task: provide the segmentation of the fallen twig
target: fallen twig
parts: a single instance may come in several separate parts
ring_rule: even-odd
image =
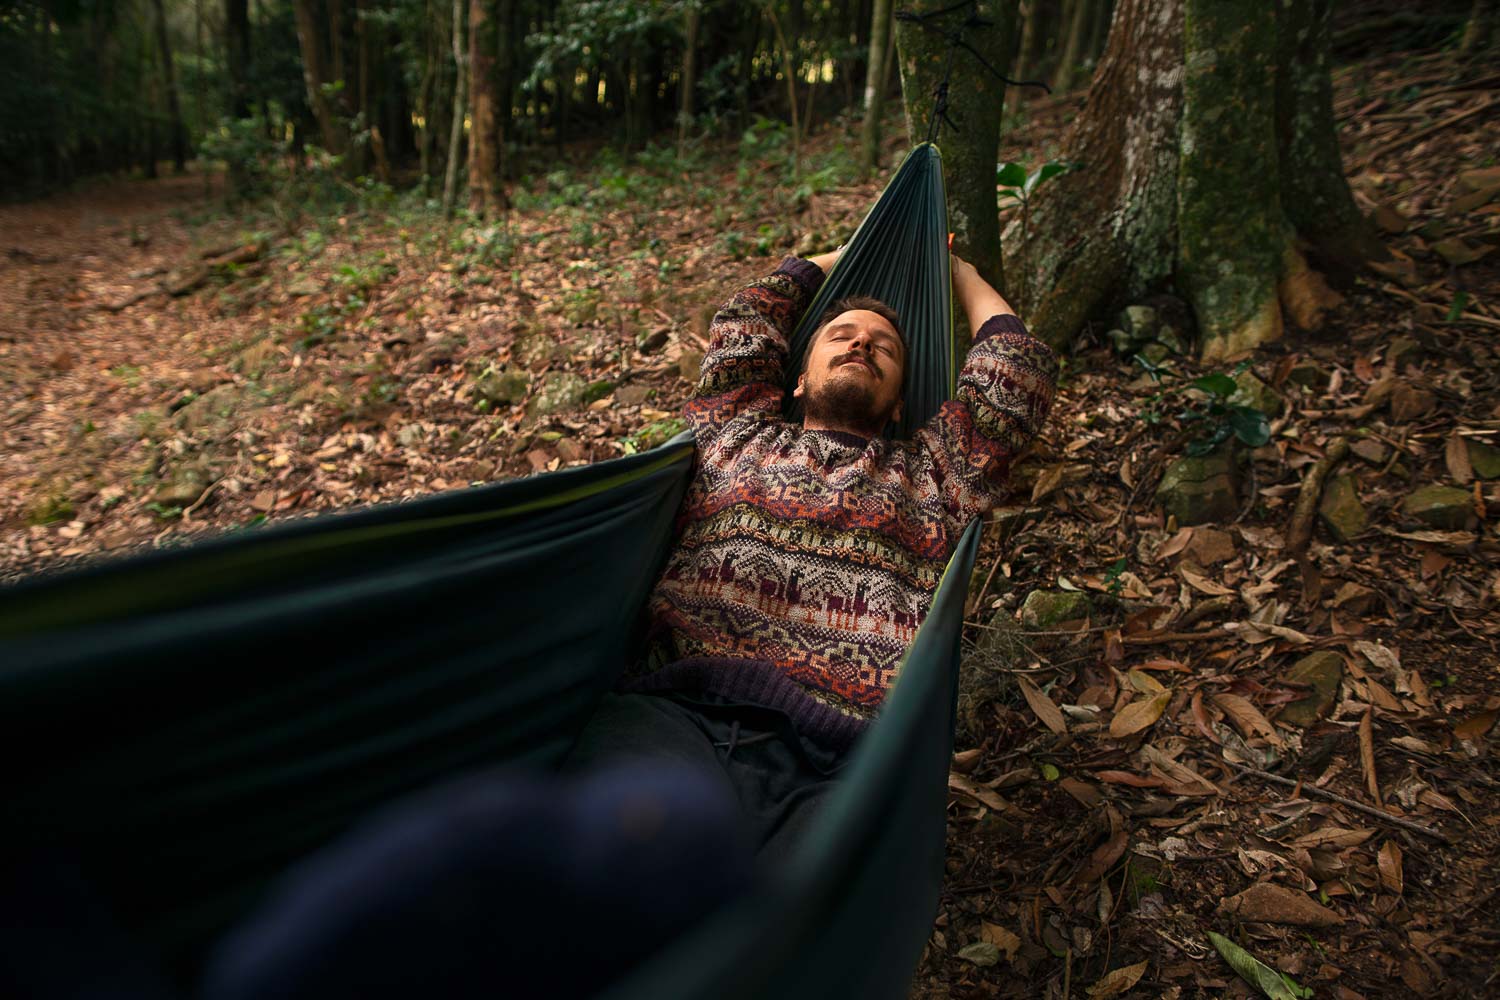
[[[1353,173],[1365,168],[1377,159],[1406,148],[1434,133],[1449,127],[1495,106],[1497,100],[1490,100],[1443,119],[1426,128],[1404,135],[1397,139],[1373,150],[1352,167],[1349,172]]]
[[[1310,542],[1313,517],[1321,499],[1325,480],[1333,468],[1348,454],[1348,441],[1341,437],[1330,444],[1323,458],[1315,463],[1304,478],[1301,487],[1286,534],[1286,551],[1289,556],[1300,559]]]
[[[1324,798],[1375,817],[1394,825],[1429,837],[1448,844],[1448,838],[1439,831],[1416,822],[1392,815],[1384,810],[1317,787],[1312,785],[1226,760],[1229,765],[1242,772],[1288,787],[1299,788],[1302,793]]]

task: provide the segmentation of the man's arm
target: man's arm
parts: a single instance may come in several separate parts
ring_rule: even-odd
[[[1057,360],[1051,349],[1030,334],[1009,304],[967,263],[954,255],[952,262],[954,293],[969,319],[974,342],[959,376],[956,394],[916,436],[916,446],[930,455],[947,509],[960,522],[984,513],[998,501],[1012,461],[1040,429],[1051,406],[1058,372]]]
[[[748,412],[758,412],[770,417],[780,416],[789,336],[839,254],[838,250],[809,259],[787,258],[775,272],[738,290],[713,318],[710,330],[710,348],[703,361],[699,382],[684,411],[689,422],[700,434],[714,432],[736,417]]]

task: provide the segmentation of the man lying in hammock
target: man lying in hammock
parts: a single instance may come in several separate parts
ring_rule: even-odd
[[[608,697],[573,753],[574,767],[627,757],[671,758],[694,764],[719,778],[738,800],[764,861],[788,852],[811,821],[847,750],[880,707],[965,526],[997,503],[1013,458],[1041,427],[1054,393],[1056,360],[971,264],[952,258],[954,291],[972,327],[974,345],[959,376],[956,396],[909,441],[888,441],[881,435],[900,415],[906,350],[899,317],[879,300],[841,300],[823,315],[793,395],[804,407],[800,425],[783,418],[783,389],[790,334],[839,255],[837,251],[806,260],[788,258],[774,273],[739,290],[715,316],[701,378],[685,414],[697,437],[698,466],[678,520],[678,539],[649,604],[654,640],[651,660],[628,675],[622,693]]]
[[[679,517],[679,537],[650,601],[652,652],[602,704],[572,750],[563,780],[516,773],[482,774],[439,787],[383,814],[304,864],[220,949],[206,976],[205,1000],[443,996],[583,997],[591,994],[752,882],[756,866],[774,865],[792,852],[836,781],[846,754],[876,713],[927,610],[965,525],[995,505],[1012,459],[1040,428],[1053,397],[1056,361],[971,265],[953,258],[954,289],[975,334],[955,395],[910,441],[886,441],[882,431],[899,416],[906,351],[898,315],[877,300],[844,300],[824,316],[793,394],[805,410],[800,425],[782,417],[789,335],[838,253],[783,265],[735,294],[713,321],[712,344],[686,415],[697,433],[698,465]],[[584,954],[574,940],[581,919],[594,930]]]

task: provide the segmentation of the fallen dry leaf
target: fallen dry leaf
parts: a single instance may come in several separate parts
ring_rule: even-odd
[[[1212,701],[1221,708],[1240,731],[1247,738],[1257,735],[1265,736],[1274,746],[1283,746],[1284,742],[1266,717],[1247,699],[1241,696],[1229,693],[1219,693],[1211,696]]]
[[[948,780],[948,786],[950,790],[975,801],[997,812],[1005,812],[1011,808],[1009,804],[993,790],[962,775],[950,772]]]
[[[1109,1000],[1133,988],[1143,976],[1148,966],[1147,960],[1135,964],[1115,969],[1107,973],[1096,983],[1087,990],[1088,996],[1094,1000]]]
[[[1473,741],[1481,738],[1493,727],[1500,716],[1500,710],[1489,710],[1468,718],[1454,727],[1454,735],[1461,739]]]
[[[1066,734],[1068,730],[1064,715],[1055,703],[1029,678],[1023,675],[1018,677],[1018,684],[1028,704],[1036,715],[1050,730],[1059,735]]]
[[[1358,846],[1372,837],[1375,831],[1369,828],[1351,829],[1331,826],[1322,828],[1294,839],[1292,845],[1307,848],[1344,848]]]
[[[1398,844],[1394,841],[1387,841],[1380,849],[1377,855],[1377,862],[1381,883],[1388,891],[1398,896],[1402,895],[1404,889],[1403,854]]]
[[[1341,925],[1345,920],[1335,912],[1315,901],[1304,892],[1270,883],[1262,882],[1222,901],[1217,912],[1245,921],[1308,927],[1329,927]]]
[[[1180,567],[1179,572],[1185,581],[1195,589],[1202,593],[1212,596],[1231,596],[1235,593],[1233,589],[1211,580],[1185,567]]]
[[[1006,960],[1012,959],[1023,944],[1019,936],[1003,927],[986,921],[981,923],[980,934],[980,940],[994,945],[1003,953]]]
[[[1171,691],[1165,689],[1155,694],[1132,702],[1119,712],[1111,722],[1109,732],[1112,738],[1122,739],[1140,732],[1154,724],[1161,716],[1171,698]]]

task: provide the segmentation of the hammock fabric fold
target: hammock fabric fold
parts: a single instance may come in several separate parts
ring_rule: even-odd
[[[692,439],[685,435],[654,451],[572,470],[257,530],[34,579],[0,590],[0,760],[8,796],[0,843],[12,860],[41,853],[75,863],[155,963],[191,982],[210,942],[254,905],[272,878],[382,804],[463,770],[504,761],[554,763],[625,665],[647,593],[671,543],[673,516],[692,473]],[[942,875],[946,793],[963,603],[979,535],[972,525],[961,542],[880,717],[861,741],[827,814],[791,865],[615,986],[613,999],[904,996],[935,912]],[[866,291],[902,309],[918,365],[943,364],[941,398],[951,383],[951,335],[940,163],[934,146],[914,151],[858,232],[819,299]]]

